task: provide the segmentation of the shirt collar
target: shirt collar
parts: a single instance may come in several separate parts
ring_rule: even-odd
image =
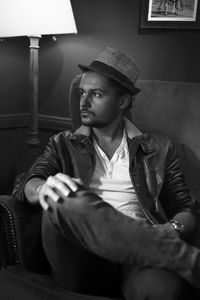
[[[128,137],[131,139],[137,136],[139,136],[143,135],[141,131],[130,121],[126,118],[124,118],[125,129]]]

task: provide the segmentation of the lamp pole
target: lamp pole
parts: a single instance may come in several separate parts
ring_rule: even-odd
[[[30,47],[30,89],[29,110],[29,127],[27,143],[30,147],[34,147],[38,146],[40,142],[38,136],[38,119],[37,115],[38,109],[38,60],[39,44],[39,40],[41,37],[41,35],[37,35],[33,36],[29,36],[30,44],[29,49]]]

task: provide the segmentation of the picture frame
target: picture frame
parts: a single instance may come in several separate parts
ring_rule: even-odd
[[[141,0],[140,15],[140,30],[145,31],[150,29],[155,30],[153,29],[170,30],[200,30],[200,0]]]

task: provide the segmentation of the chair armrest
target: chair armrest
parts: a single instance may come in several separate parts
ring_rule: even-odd
[[[17,265],[21,266],[23,265],[22,261],[24,260],[20,257],[20,249],[21,247],[20,238],[17,233],[17,226],[18,228],[17,220],[15,220],[14,216],[10,207],[11,201],[11,197],[9,196],[0,196],[0,233],[2,246],[3,256],[3,264],[7,266],[8,265]]]
[[[11,196],[0,196],[0,221],[1,227],[0,231],[2,236],[3,242],[3,248],[4,262],[6,266],[13,265],[19,265],[27,268],[32,271],[40,273],[49,273],[49,266],[45,255],[43,249],[41,241],[41,224],[42,210],[40,206],[31,205],[25,202],[19,200]]]

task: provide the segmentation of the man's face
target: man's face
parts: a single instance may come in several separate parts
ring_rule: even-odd
[[[101,128],[106,126],[112,123],[122,113],[122,109],[120,109],[120,97],[116,95],[116,92],[108,84],[108,79],[100,74],[93,72],[87,72],[83,74],[80,84],[80,111],[82,124],[92,127]]]

